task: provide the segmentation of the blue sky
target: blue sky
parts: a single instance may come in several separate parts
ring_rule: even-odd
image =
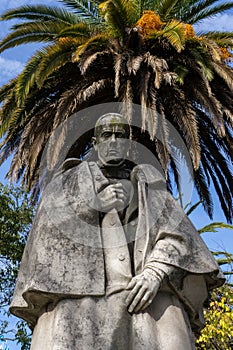
[[[0,86],[8,82],[12,78],[16,76],[23,68],[25,63],[32,54],[39,46],[29,44],[22,47],[12,49],[0,54]],[[233,255],[233,231],[229,230],[221,230],[217,233],[205,234],[203,237],[211,250],[221,250],[231,252]],[[204,30],[233,31],[233,11],[227,13],[202,22],[197,30]],[[53,5],[59,5],[59,1],[37,0],[0,0],[0,13],[2,13],[8,9],[17,7],[22,5],[43,4],[52,6]],[[191,218],[195,226],[199,228],[211,222],[201,207],[199,207],[193,214]],[[0,22],[0,39],[4,37],[9,31],[9,27],[13,24],[13,20],[8,22]],[[224,221],[224,217],[222,213],[217,200],[215,200],[215,205],[216,207],[214,217],[214,221],[222,222]],[[10,163],[6,162],[0,169],[0,181],[5,181],[4,178]],[[9,344],[11,350],[20,349],[17,346]],[[194,192],[193,195],[192,201],[194,204],[197,200],[196,194]]]

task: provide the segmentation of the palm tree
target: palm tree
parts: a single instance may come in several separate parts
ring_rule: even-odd
[[[233,33],[215,31],[195,33],[193,25],[204,19],[233,8],[233,3],[213,0],[153,0],[117,0],[95,1],[61,0],[65,7],[35,6],[23,6],[3,13],[2,20],[16,19],[22,21],[12,27],[12,31],[0,44],[0,52],[19,45],[32,42],[44,42],[45,46],[31,57],[22,72],[0,90],[1,112],[1,130],[4,140],[1,146],[1,157],[3,162],[11,153],[15,153],[8,176],[19,178],[37,193],[38,167],[44,147],[52,131],[72,114],[88,106],[104,102],[123,101],[128,106],[132,103],[141,104],[141,130],[149,129],[149,146],[157,155],[169,181],[172,173],[179,188],[179,176],[176,161],[169,151],[167,144],[166,123],[170,122],[177,130],[188,148],[193,165],[195,186],[206,211],[212,216],[213,212],[213,204],[209,184],[213,182],[227,221],[232,222],[233,184],[231,166],[232,159],[233,91],[233,73],[230,63],[232,59]],[[154,139],[158,129],[163,141]],[[145,113],[145,107],[151,108],[151,114]],[[130,109],[128,115],[130,120]]]

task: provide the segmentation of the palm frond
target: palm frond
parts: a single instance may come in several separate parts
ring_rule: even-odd
[[[73,62],[78,62],[80,59],[81,55],[82,55],[87,51],[96,50],[96,48],[99,52],[101,49],[104,50],[108,47],[109,43],[108,41],[109,37],[108,34],[102,33],[101,33],[92,37],[83,44],[78,46],[78,47],[74,53],[73,54]]]
[[[224,255],[226,257],[227,257],[231,258],[232,256],[232,254],[224,251],[215,251],[211,253],[215,256]],[[231,226],[230,229],[233,229],[232,225],[228,225]]]
[[[43,51],[38,51],[30,60],[27,64],[25,68],[19,76],[18,76],[15,88],[15,90],[17,98],[17,102],[18,106],[22,105],[27,96],[30,91],[30,90],[35,83],[36,79],[36,75],[38,70],[39,63],[40,64],[43,57]]]
[[[148,130],[152,141],[153,140],[154,141],[156,137],[156,133],[158,128],[158,122],[160,118],[160,116],[157,110],[157,93],[156,89],[150,86],[150,89],[148,99],[147,120],[148,118]]]
[[[190,102],[186,102],[186,104],[187,108],[185,113],[181,114],[179,114],[178,118],[177,118],[180,130],[182,130],[183,134],[184,134],[184,138],[188,147],[193,164],[193,166],[195,170],[199,168],[200,160],[201,156],[201,152],[199,140],[199,135],[198,126],[196,118],[196,114],[193,108],[192,107]]]
[[[60,124],[62,122],[67,119],[71,114],[72,116],[72,112],[76,110],[77,103],[76,98],[80,89],[81,89],[78,83],[77,86],[73,86],[63,93],[60,98],[54,120],[54,125],[53,123],[54,128],[57,128]]]
[[[168,186],[168,190],[175,196],[174,192],[174,188],[180,195],[181,192],[180,187],[181,189],[181,175],[179,169],[179,160],[176,154],[176,152],[171,152],[170,160],[169,165],[168,178],[167,182]],[[183,196],[179,196],[180,200],[182,197]]]
[[[128,79],[126,82],[124,89],[125,89],[124,93],[123,102],[123,107],[121,112],[122,114],[127,116],[127,121],[128,119],[129,124],[131,124],[132,118],[133,109],[132,107],[133,97],[132,84],[130,80]]]
[[[197,33],[199,37],[200,36],[203,36],[210,39],[215,40],[220,40],[231,39],[229,40],[233,41],[233,33],[231,32],[227,32],[213,31],[210,31],[206,32],[201,32]]]
[[[152,10],[153,12],[155,9],[155,5],[154,1],[148,0],[139,0],[138,3],[138,11],[139,17],[141,17],[144,11]]]
[[[17,125],[22,126],[23,124],[23,120],[25,119],[26,115],[24,108],[24,105],[20,106],[16,106],[18,107],[14,108],[9,119],[8,124],[8,134],[11,135],[11,133],[14,133],[14,131]]]
[[[174,69],[174,71],[176,75],[176,81],[181,85],[183,85],[186,77],[188,75],[189,71],[187,67],[183,64],[182,63],[178,63]]]
[[[25,115],[22,109],[19,108],[15,108],[11,114],[8,121],[4,123],[3,127],[7,127],[7,132],[1,145],[0,160],[0,165],[13,153],[18,141],[19,141],[19,136],[12,141],[13,138],[11,136],[13,128],[17,121],[21,119],[21,115]],[[10,132],[8,130],[11,128]],[[7,141],[10,140],[9,142]]]
[[[203,74],[201,70],[196,70],[196,74],[192,76],[193,84],[187,88],[192,91],[192,94],[194,94],[196,99],[196,103],[202,106],[213,122],[213,125],[221,137],[225,135],[225,127],[222,118],[222,111],[220,102],[218,101],[212,93],[210,84]]]
[[[99,11],[98,6],[100,2],[101,1],[95,1],[85,0],[79,1],[81,0],[60,0],[60,2],[67,4],[65,5],[72,9],[74,13],[78,13],[80,15],[84,18],[89,20],[95,22],[99,19]]]
[[[110,80],[108,79],[102,79],[92,83],[92,84],[84,88],[80,91],[79,92],[75,98],[75,102],[76,106],[81,106],[83,102],[87,102],[91,103],[91,100],[94,95],[96,95],[101,94],[104,89],[108,86],[109,86]],[[75,110],[71,111],[74,112],[74,111]]]
[[[115,89],[115,96],[118,97],[119,95],[120,81],[122,66],[123,59],[123,55],[119,54],[118,54],[116,55],[115,56],[114,68],[115,70],[115,83],[114,81]]]
[[[226,2],[224,3],[204,9],[201,11],[194,11],[197,13],[191,16],[187,22],[191,24],[195,24],[204,19],[205,19],[218,15],[227,11],[233,8],[233,3],[231,2]]]
[[[221,258],[217,259],[218,265],[220,266],[228,264],[233,262],[233,259],[231,258],[232,259],[228,258],[223,259],[225,258],[219,259]],[[228,271],[227,273],[226,271],[226,275],[229,275]]]
[[[66,25],[73,24],[77,23],[79,18],[78,16],[64,9],[59,7],[55,7],[40,5],[35,6],[27,5],[28,6],[17,7],[19,8],[9,10],[4,13],[1,18],[3,20],[19,19],[32,20],[41,22],[48,21],[54,21],[66,24]]]
[[[108,0],[101,3],[99,7],[100,9],[100,14],[104,19],[107,25],[109,30],[113,36],[121,36],[123,39],[126,33],[125,28],[134,26],[139,18],[138,7],[138,1],[134,0]]]
[[[208,53],[211,57],[213,61],[220,61],[221,59],[221,51],[216,41],[211,39],[204,36],[200,37],[202,38],[198,37],[196,38],[199,43],[196,44],[201,46],[200,47],[206,51],[206,49]],[[203,69],[208,80],[212,80],[213,79],[213,75],[212,70],[210,67],[210,65],[209,63],[207,68],[207,66],[202,64],[203,65],[198,64],[205,69]],[[193,37],[192,41],[194,42],[195,40]]]
[[[41,88],[47,78],[62,66],[66,64],[67,62],[71,62],[72,60],[72,55],[74,50],[73,45],[74,47],[74,43],[70,40],[66,41],[66,42],[55,45],[51,45],[40,51],[42,58],[38,65],[36,73],[36,82],[39,88]]]
[[[22,44],[26,44],[32,42],[50,42],[54,41],[57,35],[59,35],[60,31],[66,27],[65,23],[63,25],[51,22],[47,22],[42,23],[36,22],[27,23],[19,29],[11,33],[7,36],[0,43],[0,52],[3,52],[4,50],[18,46]]]
[[[162,0],[160,1],[156,1],[155,9],[153,10],[157,11],[162,21],[168,21],[174,18],[174,13],[176,12],[176,8],[179,2],[179,0]]]
[[[84,23],[81,22],[67,27],[66,27],[59,32],[58,38],[66,37],[73,38],[77,38],[81,37],[90,38],[91,34],[93,33],[93,29],[90,28],[92,27]]]
[[[221,171],[219,166],[220,165],[216,164],[216,161],[214,157],[214,160],[209,153],[204,153],[203,151],[202,155],[202,159],[205,159],[205,166],[209,173],[211,177],[217,194],[223,211],[225,214],[227,219],[231,224],[232,220],[231,218],[232,216],[232,205],[231,207],[232,199],[232,194],[230,190],[230,188],[226,182],[226,178]],[[215,151],[215,158],[217,155]],[[221,156],[217,158],[221,158]]]
[[[29,121],[26,127],[21,136],[21,141],[18,147],[18,151],[15,155],[12,162],[9,172],[9,176],[16,178],[18,180],[23,174],[23,179],[31,185],[31,181],[34,179],[33,172],[38,160],[39,155],[42,151],[47,141],[49,136],[54,113],[52,108],[51,110],[51,104],[47,104],[47,109],[45,109],[43,114],[30,117]],[[48,106],[50,107],[48,110]]]
[[[213,151],[211,152],[205,152],[204,154],[208,160],[210,165],[211,167],[212,165],[212,170],[216,173],[219,180],[220,186],[222,187],[225,199],[228,200],[228,203],[231,203],[231,198],[233,195],[231,192],[231,189],[233,185],[232,171],[231,169],[227,167],[228,163],[226,158],[224,158],[219,150],[218,144],[216,142],[215,146],[213,142],[212,141],[211,146],[213,146]]]
[[[147,64],[148,67],[152,68],[153,71],[155,75],[154,84],[155,88],[158,89],[160,88],[161,83],[164,78],[164,73],[168,71],[168,67],[167,63],[164,59],[160,59],[155,56],[151,55],[148,51],[143,57],[143,61]]]
[[[101,79],[101,80],[93,82],[92,84],[86,87],[85,87],[79,91],[74,100],[74,104],[75,103],[77,107],[77,105],[81,105],[83,102],[91,100],[92,96],[96,94],[105,88],[109,83],[109,79]],[[75,111],[73,110],[72,110],[71,113]]]
[[[147,113],[148,99],[149,79],[150,80],[151,73],[148,71],[143,74],[143,81],[141,81],[141,94],[140,98],[141,110],[142,128],[143,133],[147,129],[147,125],[149,128],[149,132],[151,132],[150,124],[149,126],[148,123],[148,117]],[[152,138],[152,136],[150,133],[150,137]]]
[[[1,113],[0,118],[1,119],[0,126],[0,137],[2,137],[4,135],[8,128],[9,123],[12,113],[17,106],[17,103],[16,94],[15,90],[11,90],[11,91],[7,97],[7,99],[4,103],[1,109]]]
[[[229,49],[233,48],[233,34],[229,33],[229,35],[227,35],[223,32],[211,32],[209,33],[202,33],[198,39],[200,43],[203,47],[206,47],[211,54],[214,61],[224,61],[222,51],[223,48]]]
[[[159,160],[165,175],[166,181],[168,176],[167,173],[168,168],[169,160],[170,159],[168,150],[166,146],[166,135],[165,137],[166,132],[163,130],[162,129],[161,124],[159,128],[160,129],[159,131],[157,130],[160,136],[158,140],[156,142],[156,149],[158,157]],[[164,122],[166,123],[166,121],[164,118]],[[164,124],[163,125],[164,127]]]
[[[204,173],[203,166],[202,167],[203,160],[201,160],[201,163],[198,170],[194,171],[193,176],[194,174],[194,184],[202,204],[205,210],[208,214],[211,219],[212,219],[213,215],[213,202],[211,192],[209,191],[209,187],[207,179]]]
[[[190,19],[194,16],[203,11],[209,8],[216,3],[216,0],[204,0],[200,1],[194,0],[189,0],[187,1],[182,1],[183,3],[182,9],[183,7],[182,16],[182,21],[189,23]]]
[[[10,82],[2,86],[0,90],[0,102],[4,101],[11,93],[11,92],[14,88],[16,84],[17,79],[12,79]]]
[[[167,24],[166,25],[163,29],[156,32],[155,32],[149,36],[149,39],[157,38],[162,37],[166,38],[175,49],[179,52],[180,52],[184,49],[185,37],[185,32],[184,27],[182,23],[175,20],[173,20]]]
[[[227,67],[224,63],[220,62],[213,62],[213,65],[215,73],[219,75],[223,80],[225,83],[229,88],[231,91],[233,88],[233,74],[232,70]]]
[[[198,124],[196,118],[196,112],[191,103],[185,95],[183,91],[176,86],[173,86],[169,94],[164,101],[164,109],[168,120],[171,121],[181,135],[189,151],[192,161],[195,170],[199,168],[200,158],[200,148],[199,135]]]
[[[134,74],[132,75],[136,75],[139,70],[144,59],[144,57],[140,55],[136,55],[138,56],[130,56],[127,63],[127,67],[128,69],[129,75]]]
[[[168,166],[170,157],[168,149],[169,149],[168,142],[168,130],[166,118],[163,108],[164,107],[160,104],[158,107],[159,116],[157,124],[155,145],[158,157],[162,167],[164,171],[165,177],[167,180]]]
[[[232,110],[231,112],[228,108],[224,108],[223,111],[224,115],[228,116],[227,117],[227,122],[226,129],[227,131],[227,125],[231,130],[233,127],[233,115]],[[233,141],[231,136],[231,132],[230,129],[227,133],[226,131],[226,137],[229,137],[229,140]],[[231,142],[229,142],[229,145],[231,145]]]
[[[189,216],[202,202],[203,201],[199,201],[193,205],[186,211],[186,215]],[[187,205],[186,208],[183,209],[187,209]],[[189,207],[189,204],[188,205]]]
[[[218,229],[224,229],[222,228],[228,229],[232,229],[233,231],[233,226],[222,222],[215,222],[205,226],[198,230],[199,233],[201,234],[205,232],[212,232],[214,233],[218,231]],[[220,252],[216,252],[215,255],[225,254],[226,253]]]
[[[87,56],[88,57],[83,56],[85,57],[80,58],[79,66],[80,68],[81,74],[84,75],[90,67],[94,64],[97,59],[101,58],[101,56],[105,57],[103,56],[109,55],[109,51],[105,50],[105,51],[96,52]]]
[[[211,154],[213,158],[213,162],[216,160],[221,167],[223,172],[229,179],[228,183],[230,184],[232,181],[232,174],[230,169],[229,162],[231,162],[232,157],[231,148],[232,137],[231,130],[228,136],[228,128],[227,124],[225,125],[226,135],[224,138],[220,136],[217,130],[212,127],[212,121],[206,113],[202,110],[196,109],[197,116],[199,125],[200,125],[199,129],[200,137],[202,145],[202,151],[203,153],[207,152]],[[231,185],[228,186],[231,187]]]
[[[209,42],[196,40],[195,38],[186,42],[186,48],[187,56],[194,58],[193,63],[197,64],[200,68],[199,73],[209,81],[213,80],[213,69],[212,65],[211,56],[209,55],[209,51],[212,50],[214,45],[210,46],[209,47]]]

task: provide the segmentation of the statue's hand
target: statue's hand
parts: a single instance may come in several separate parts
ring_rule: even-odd
[[[119,211],[123,209],[125,205],[127,197],[127,194],[121,183],[116,183],[118,184],[113,184],[108,186],[98,194],[98,200],[100,205],[100,209],[105,212],[107,212],[115,208]]]
[[[145,309],[150,305],[157,293],[160,287],[160,281],[156,277],[145,270],[140,274],[132,278],[126,289],[130,291],[126,300],[126,303],[128,307],[128,310],[130,313],[143,311]]]

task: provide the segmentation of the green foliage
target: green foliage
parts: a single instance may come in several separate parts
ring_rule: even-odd
[[[206,326],[201,332],[200,336],[196,343],[197,345],[197,350],[205,349],[206,350],[231,350],[233,345],[233,288],[227,285],[224,285],[211,293],[211,298],[208,309],[204,310],[204,315],[206,322]]]
[[[196,346],[197,350],[205,349],[206,350],[231,350],[233,345],[233,293],[232,284],[230,283],[233,270],[232,266],[233,262],[233,255],[227,252],[221,251],[212,252],[218,263],[222,267],[224,275],[228,278],[228,283],[212,291],[208,302],[208,306],[204,309],[204,315],[206,323],[205,328],[202,329],[199,337],[196,341]],[[216,232],[220,229],[228,229],[232,230],[233,226],[219,222],[214,222],[198,230],[200,234],[207,232]],[[189,209],[189,213],[196,209],[199,204],[199,201]]]
[[[30,204],[27,193],[21,189],[8,186],[4,186],[0,183],[0,278],[0,334],[3,334],[6,339],[15,340],[22,344],[22,349],[26,350],[29,349],[29,344],[30,340],[29,336],[29,332],[24,322],[18,321],[14,327],[9,327],[10,319],[12,325],[12,317],[10,317],[7,309],[10,303],[13,293],[15,283],[20,262],[34,212]]]

